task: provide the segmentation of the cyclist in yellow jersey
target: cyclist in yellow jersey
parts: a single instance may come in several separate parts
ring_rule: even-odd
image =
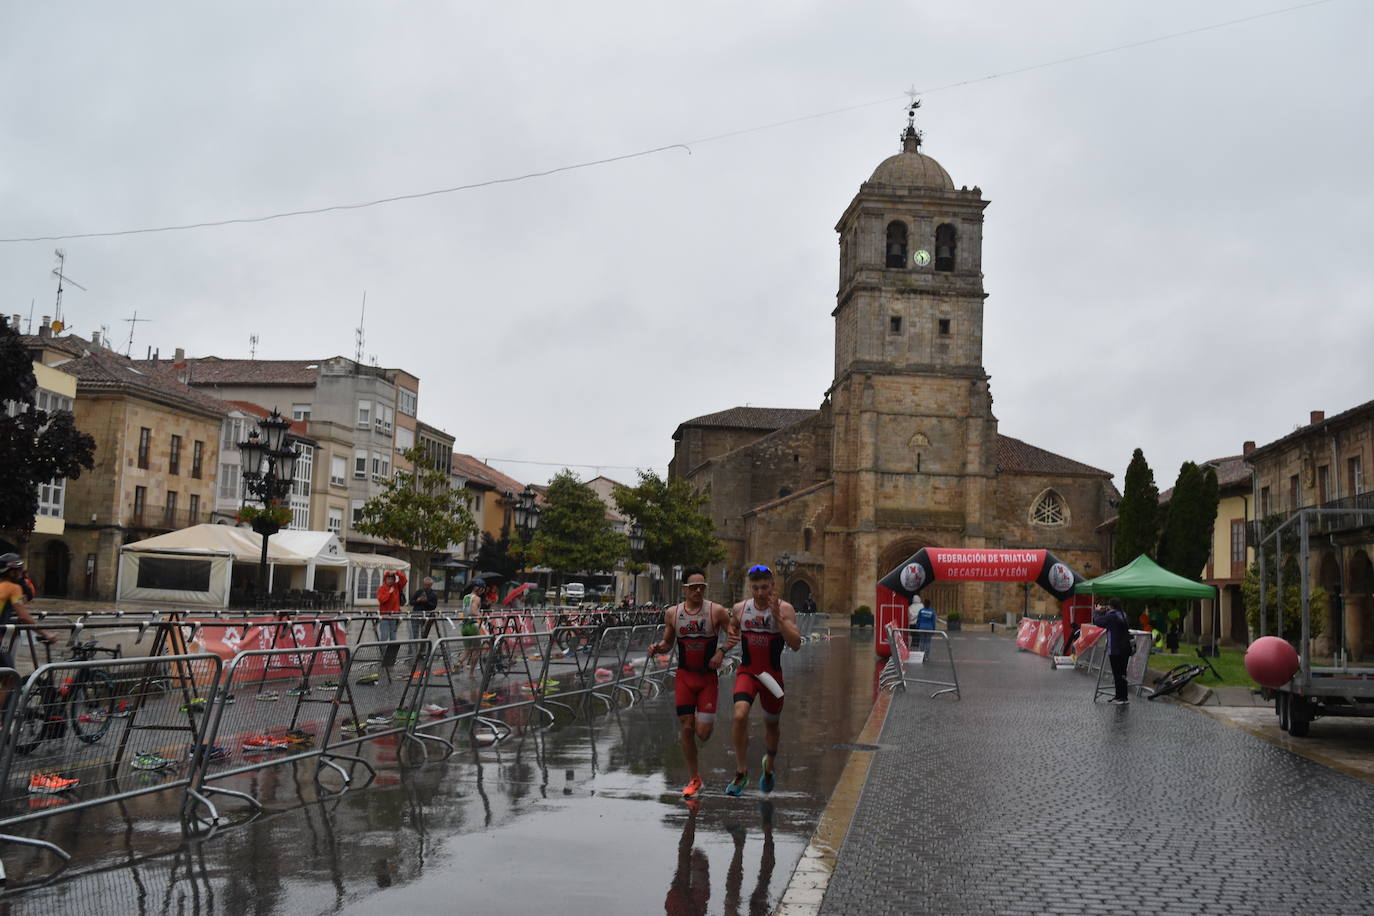
[[[0,627],[12,623],[16,617],[20,623],[36,628],[38,624],[27,610],[28,596],[22,584],[24,566],[22,558],[16,553],[0,554]],[[2,678],[0,682],[0,709],[3,709],[12,685],[9,678]],[[7,652],[0,650],[0,667],[13,668],[15,663]],[[51,635],[40,629],[37,634],[41,640],[47,643],[55,641]]]

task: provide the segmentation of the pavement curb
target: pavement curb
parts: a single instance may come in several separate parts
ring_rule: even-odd
[[[849,751],[849,757],[829,800],[820,817],[816,831],[805,849],[777,907],[773,911],[774,916],[816,916],[819,912],[839,853],[854,817],[876,751],[856,750]],[[881,691],[856,741],[860,744],[876,744],[882,732],[891,702],[891,694]]]

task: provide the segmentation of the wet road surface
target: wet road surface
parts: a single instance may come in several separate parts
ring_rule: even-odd
[[[754,787],[739,800],[721,792],[733,771],[727,717],[700,755],[707,789],[693,811],[677,795],[688,776],[678,746],[671,690],[617,712],[562,718],[552,730],[523,726],[498,746],[475,748],[459,737],[457,754],[413,768],[399,765],[395,737],[364,746],[379,773],[372,784],[319,800],[314,760],[243,774],[225,782],[263,800],[267,814],[223,828],[206,840],[183,840],[177,816],[179,793],[163,793],[26,825],[22,833],[53,840],[75,857],[62,881],[0,897],[0,914],[266,914],[428,912],[529,913],[770,913],[778,901],[849,755],[834,747],[856,737],[873,702],[872,640],[839,632],[835,639],[811,644],[785,657],[788,689],[777,790],[765,800]],[[15,880],[46,866],[38,856],[19,847],[4,847],[6,865]],[[756,709],[751,722],[751,761],[762,755],[762,722]],[[224,813],[247,810],[221,799]]]

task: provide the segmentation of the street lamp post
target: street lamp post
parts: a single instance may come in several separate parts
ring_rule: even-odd
[[[538,526],[541,510],[537,503],[537,495],[532,486],[528,486],[515,498],[514,513],[515,527],[523,548],[527,548]],[[522,549],[522,563],[521,567],[522,579],[526,569],[524,554]]]
[[[786,593],[786,587],[792,574],[796,570],[798,563],[789,553],[785,552],[776,559],[776,564],[781,575],[783,587],[782,591],[784,596]]]
[[[243,501],[245,506],[252,501],[262,502],[263,512],[252,517],[251,528],[263,537],[258,576],[258,607],[265,607],[267,602],[267,569],[268,539],[282,528],[275,513],[290,490],[299,451],[294,447],[285,447],[285,436],[290,423],[274,408],[270,415],[258,421],[259,430],[250,430],[247,441],[237,444],[241,455]]]
[[[632,561],[634,565],[632,593],[632,603],[637,607],[638,601],[637,582],[640,559],[645,546],[644,530],[641,524],[636,521],[631,524],[629,531],[629,543]]]

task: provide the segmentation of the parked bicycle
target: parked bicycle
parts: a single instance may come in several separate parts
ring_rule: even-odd
[[[69,724],[77,738],[86,743],[94,743],[105,735],[116,712],[117,693],[114,680],[109,674],[96,668],[86,667],[68,672],[60,684],[54,682],[52,672],[43,673],[29,690],[23,709],[19,710],[14,751],[22,756],[31,753],[45,740],[62,738]],[[100,654],[108,654],[112,659],[121,657],[121,647],[105,648],[91,641],[70,644],[70,661],[88,661]],[[11,702],[17,702],[22,690],[11,692]]]
[[[1193,664],[1181,664],[1169,670],[1156,682],[1152,692],[1147,699],[1151,700],[1177,692],[1194,679],[1207,671],[1209,667]]]

